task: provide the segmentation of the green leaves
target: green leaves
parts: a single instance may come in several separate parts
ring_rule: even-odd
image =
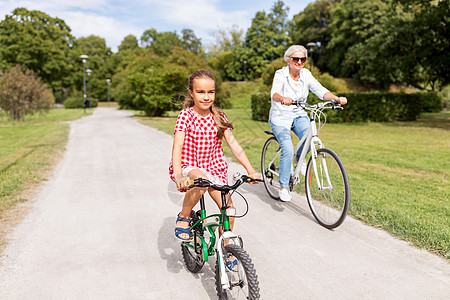
[[[70,33],[70,28],[66,25],[64,21],[58,18],[53,18],[42,12],[38,11],[29,11],[24,8],[17,8],[0,23],[0,60],[2,63],[1,68],[8,69],[18,64],[22,64],[28,69],[34,70],[37,74],[41,78],[54,89],[61,88],[61,82],[70,75],[71,67],[68,57],[69,50],[74,41],[73,37]]]

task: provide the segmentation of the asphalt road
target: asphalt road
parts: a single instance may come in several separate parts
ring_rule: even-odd
[[[183,195],[177,192],[168,175],[168,165],[171,153],[172,136],[142,125],[130,118],[130,113],[109,108],[97,108],[94,114],[72,123],[70,138],[65,155],[50,180],[44,183],[27,216],[9,236],[10,242],[0,260],[0,299],[216,299],[214,280],[214,259],[207,263],[199,274],[190,274],[183,265],[180,247],[173,234],[175,219],[180,208]],[[249,214],[236,222],[235,232],[243,236],[245,248],[253,260],[259,279],[262,299],[448,299],[450,294],[450,265],[448,261],[396,239],[385,232],[365,225],[348,217],[342,226],[332,231],[323,228],[315,222],[303,196],[295,195],[291,204],[272,201],[261,185],[244,185],[240,190],[251,204]],[[231,162],[229,174],[242,169]],[[244,205],[235,198],[238,213]],[[210,210],[216,209],[209,200]]]

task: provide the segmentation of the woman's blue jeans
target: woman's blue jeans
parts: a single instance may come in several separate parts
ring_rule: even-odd
[[[279,179],[280,187],[287,188],[289,187],[290,174],[292,165],[292,161],[294,154],[294,146],[292,142],[291,130],[301,139],[306,132],[310,126],[310,119],[306,116],[301,116],[294,119],[293,123],[291,128],[287,128],[283,126],[274,125],[273,123],[269,121],[272,131],[280,144],[282,150],[280,158]],[[297,158],[299,158],[303,148],[303,144],[297,152]]]

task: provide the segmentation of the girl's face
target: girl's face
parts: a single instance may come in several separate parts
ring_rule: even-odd
[[[209,78],[197,78],[193,80],[192,86],[192,90],[190,90],[190,94],[194,101],[194,105],[193,109],[201,116],[207,116],[210,112],[210,108],[213,104],[215,99],[215,81]]]

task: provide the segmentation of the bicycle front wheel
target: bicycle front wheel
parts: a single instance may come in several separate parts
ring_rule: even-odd
[[[219,299],[260,299],[259,290],[259,284],[254,266],[250,258],[245,250],[241,246],[233,244],[225,245],[225,257],[220,258],[224,263],[236,260],[237,264],[233,266],[230,271],[226,266],[225,268],[229,282],[230,289],[224,290],[222,287],[219,261],[219,257],[217,257],[215,270],[216,284],[216,288]]]
[[[280,162],[281,148],[276,138],[271,136],[265,143],[262,151],[261,164],[262,175],[263,179],[264,185],[269,195],[274,199],[279,200],[279,191],[280,187],[279,182],[279,170]]]
[[[313,163],[313,157],[310,158],[306,170],[305,184],[306,196],[311,210],[318,223],[329,229],[335,228],[342,224],[348,212],[350,200],[350,188],[347,173],[341,160],[336,153],[329,149],[325,148],[317,149],[317,158],[315,159],[317,168],[317,174],[314,170]]]

